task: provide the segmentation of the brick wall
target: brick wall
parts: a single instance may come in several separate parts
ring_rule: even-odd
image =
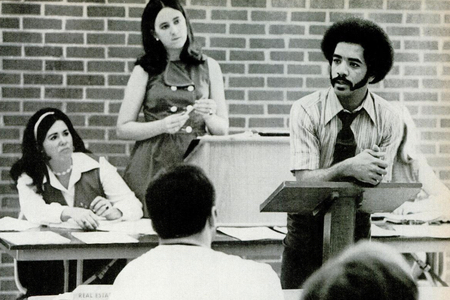
[[[396,51],[394,68],[384,81],[373,87],[374,91],[389,100],[403,102],[408,106],[419,128],[422,148],[432,166],[446,184],[450,185],[450,22],[450,1],[427,0],[185,0],[187,11],[199,41],[204,45],[205,52],[219,62],[223,71],[232,132],[239,132],[249,129],[266,129],[287,130],[289,110],[293,101],[311,92],[328,86],[327,65],[319,49],[320,41],[326,27],[336,20],[351,16],[364,17],[378,22],[392,38]],[[116,138],[114,127],[126,83],[136,57],[141,53],[140,18],[146,0],[94,0],[4,1],[0,3],[0,87],[0,216],[16,216],[18,209],[17,195],[11,187],[8,172],[11,165],[19,157],[21,139],[26,121],[37,109],[47,106],[59,107],[69,115],[92,151],[105,156],[121,170],[125,166],[132,144]],[[15,297],[11,259],[2,253],[0,267],[0,299],[11,299]]]

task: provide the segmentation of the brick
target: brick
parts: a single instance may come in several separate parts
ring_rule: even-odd
[[[202,23],[196,22],[191,24],[195,33],[205,33],[218,34],[216,33],[222,34],[226,33],[226,24],[203,23]]]
[[[437,41],[405,41],[405,49],[427,50],[438,50],[438,46],[439,46]]]
[[[70,6],[66,5],[45,5],[45,15],[52,16],[69,16],[74,17],[78,16],[79,17],[83,16],[83,7],[79,6],[73,6],[75,5]]]
[[[271,51],[270,54],[270,59],[274,61],[304,61],[304,53],[299,51]]]
[[[251,20],[254,21],[273,22],[271,21],[286,22],[287,18],[287,12],[281,11],[252,11],[251,14]]]
[[[315,9],[343,9],[344,7],[345,1],[343,0],[336,0],[332,1],[326,0],[315,0],[310,3],[310,8]]]
[[[327,60],[325,58],[322,52],[316,51],[309,51],[308,54],[308,61],[313,62],[323,62],[327,64],[327,65],[329,64]]]
[[[269,29],[269,33],[275,35],[304,35],[305,33],[305,28],[304,26],[294,25],[270,25]]]
[[[285,8],[306,8],[306,1],[304,0],[272,0],[272,7]]]
[[[447,89],[450,85],[450,81],[446,80],[432,79],[424,79],[423,82],[423,86],[424,88],[441,89]]]
[[[223,74],[244,74],[245,72],[245,65],[243,64],[222,63],[221,63],[220,66]]]
[[[26,29],[48,29],[61,30],[62,28],[62,20],[52,19],[32,18],[24,18],[23,21],[23,28]]]
[[[225,61],[227,60],[226,55],[227,57],[226,51],[218,50],[203,50],[203,54],[204,53],[209,56],[218,61]]]
[[[442,75],[450,75],[450,67],[443,67],[443,70]]]
[[[310,22],[325,22],[326,18],[326,13],[324,12],[292,12],[291,19],[291,21]]]
[[[245,98],[245,91],[243,90],[234,90],[226,89],[225,92],[225,98],[228,100],[244,100]]]
[[[228,86],[231,87],[264,87],[264,78],[260,77],[230,77],[228,82]]]
[[[3,34],[3,42],[6,43],[38,43],[36,44],[42,43],[42,34],[40,33],[28,32],[8,32],[4,31]]]
[[[427,158],[428,163],[432,168],[436,168],[449,167],[450,165],[450,159],[446,157],[429,157],[431,158]],[[445,136],[448,141],[450,139],[450,135],[442,135]]]
[[[120,7],[110,6],[102,5],[104,6],[93,6],[87,7],[87,16],[90,17],[125,17],[125,9],[124,7]]]
[[[230,51],[230,61],[263,61],[264,59],[264,52],[260,51]]]
[[[3,87],[2,90],[2,97],[5,98],[40,98],[40,88],[24,88],[16,87],[18,88],[7,87]]]
[[[206,11],[202,9],[188,9],[187,8],[186,13],[190,20],[205,20],[206,18]]]
[[[14,84],[19,85],[21,80],[20,75],[18,74],[0,73],[0,84]]]
[[[428,101],[437,102],[438,100],[438,93],[416,92],[404,92],[404,100],[407,101]]]
[[[127,44],[130,45],[142,45],[142,38],[140,34],[129,34],[128,37]]]
[[[13,56],[21,56],[21,47],[19,46],[4,46],[0,45],[0,52],[2,56],[2,57]]]
[[[279,104],[275,105],[268,105],[268,113],[270,114],[285,115],[289,115],[292,105],[282,105]]]
[[[388,26],[386,29],[387,34],[390,36],[403,36],[401,37],[410,36],[420,36],[420,28],[418,27],[394,27]]]
[[[76,85],[86,86],[105,85],[105,77],[101,75],[68,75],[67,78],[67,85],[72,86],[78,86]]]
[[[206,6],[223,6],[223,7],[227,5],[227,0],[191,0],[191,5]]]
[[[108,47],[107,53],[109,58],[133,58],[133,59],[137,57],[141,54],[142,50],[140,47],[131,47],[127,46],[125,47]]]
[[[146,2],[146,0],[109,0],[108,3],[115,3],[124,4],[122,3],[131,4],[145,4]]]
[[[402,23],[403,16],[401,15],[403,14],[391,13],[369,13],[369,15],[368,19],[380,24],[381,23],[391,23],[398,24]]]
[[[58,101],[47,101],[40,100],[36,101],[25,101],[23,105],[23,111],[26,112],[31,112],[33,113],[43,108],[50,107],[56,108],[62,110],[62,106],[63,106],[62,102]]]
[[[0,28],[17,29],[21,28],[20,27],[20,19],[16,18],[0,18]]]
[[[4,15],[12,14],[21,15],[40,15],[41,9],[41,5],[31,4],[7,3],[3,3],[1,7],[3,16]]]
[[[18,112],[20,109],[20,102],[16,101],[0,101],[0,111],[4,113],[7,112]]]
[[[29,57],[41,56],[50,57],[62,57],[63,55],[63,48],[61,47],[57,47],[45,46],[41,47],[33,46],[25,46],[25,55]]]
[[[89,143],[89,150],[99,155],[106,154],[116,154],[125,153],[126,149],[125,145],[121,144],[101,143]]]
[[[35,60],[15,59],[4,59],[3,62],[3,69],[6,70],[31,70],[38,71],[42,70],[43,61],[39,60]]]
[[[280,77],[272,78],[268,78],[267,81],[267,86],[270,88],[299,88],[303,86],[303,80],[300,78],[285,77],[279,76]]]
[[[77,3],[75,2],[84,3],[106,3],[106,0],[69,0],[69,2],[73,2]]]
[[[230,127],[235,127],[244,128],[246,123],[246,119],[244,118],[231,117],[229,120],[230,124]]]
[[[10,197],[4,197],[1,205],[2,209],[17,209],[20,207],[18,198]],[[1,263],[4,264],[13,263],[13,258],[8,255],[2,255],[1,258]]]
[[[250,39],[250,48],[253,49],[265,49],[272,48],[270,49],[277,48],[285,48],[285,46],[284,39],[273,39],[275,38],[267,39],[261,39],[257,38],[259,39]]]
[[[45,88],[45,96],[46,98],[57,99],[82,99],[83,97],[83,91],[82,89],[68,88]]]
[[[24,74],[24,84],[39,85],[61,85],[63,82],[63,77],[62,75],[42,74]]]
[[[410,79],[385,79],[384,82],[385,87],[390,88],[418,88],[419,86],[419,82],[418,80]]]
[[[420,145],[419,147],[419,151],[424,154],[436,154],[436,147],[433,145]]]
[[[2,140],[18,140],[20,136],[20,133],[18,129],[14,129],[0,128],[0,132],[2,137]],[[7,123],[5,120],[5,125],[7,125]],[[4,166],[3,164],[2,166]]]
[[[22,151],[21,148],[21,144],[19,143],[13,144],[12,142],[11,144],[7,143],[3,143],[2,152],[2,153],[9,154],[19,153]],[[5,178],[6,180],[6,177],[2,175],[2,179]]]
[[[407,14],[406,19],[406,23],[411,23],[416,25],[419,24],[439,24],[441,19],[439,14]]]
[[[81,128],[83,129],[78,129],[77,131],[82,138],[84,140],[101,141],[106,140],[106,136],[105,132],[107,132],[103,129],[99,129],[85,128]]]
[[[102,48],[98,47],[68,47],[66,50],[67,56],[68,58],[72,57],[81,58],[105,58],[105,50]]]
[[[263,114],[264,112],[264,106],[262,105],[255,105],[249,104],[251,105],[245,104],[233,104],[229,105],[229,113],[235,115],[243,114],[248,115]]]
[[[230,28],[229,30],[231,34],[242,34],[247,35],[266,34],[264,25],[250,24],[230,24]]]
[[[424,36],[433,37],[448,37],[450,34],[450,28],[441,28],[429,27],[431,28],[426,27],[424,28],[423,29],[423,34]]]
[[[112,89],[114,88],[106,89],[97,89],[89,88],[91,89],[86,89],[86,99],[102,99],[107,100],[114,99],[119,100],[123,99],[124,95],[124,90],[122,89]]]
[[[425,115],[444,115],[446,116],[450,114],[450,107],[446,106],[423,106],[421,110],[422,114]]]
[[[396,63],[403,62],[419,62],[420,60],[419,55],[416,53],[409,53],[399,52],[395,52],[394,55],[394,60]]]
[[[229,20],[240,21],[244,21],[248,20],[248,12],[243,10],[212,10],[211,13],[211,19],[214,20]]]
[[[266,0],[231,0],[231,6],[234,7],[241,7],[258,8],[262,8],[266,7]]]
[[[400,1],[396,0],[388,0],[387,3],[387,9],[390,10],[420,10],[422,1],[418,0],[404,0]]]
[[[107,24],[108,28],[107,26],[108,31],[123,31],[130,32],[135,31],[140,32],[141,30],[140,26],[141,22],[139,21],[133,21],[113,20],[108,20]]]
[[[129,79],[129,75],[108,75],[107,77],[107,81],[109,86],[126,86],[127,84]]]
[[[438,1],[428,0],[426,1],[425,2],[425,6],[427,10],[448,11],[449,9],[450,11],[450,2],[448,1]]]
[[[310,49],[320,49],[321,40],[317,39],[290,39],[289,46],[289,48]]]
[[[448,119],[442,119],[440,122],[440,127],[443,128],[450,128],[450,120]],[[450,149],[450,146],[447,146],[447,149]],[[447,153],[449,153],[448,150]],[[440,146],[443,147],[445,146]]]
[[[124,72],[125,70],[125,66],[124,62],[113,61],[109,61],[105,60],[103,61],[89,61],[88,64],[88,71],[91,72]]]
[[[252,128],[280,128],[284,127],[284,120],[281,118],[250,118],[249,121],[249,127]]]
[[[125,34],[107,34],[104,33],[100,34],[87,34],[87,42],[88,44],[101,45],[125,45]]]
[[[84,42],[84,35],[81,33],[70,33],[64,32],[66,33],[46,33],[45,36],[45,43],[64,44],[83,44]]]
[[[114,113],[118,114],[121,106],[122,101],[110,101],[108,106],[107,113]]]
[[[317,35],[321,37],[319,38],[322,38],[324,34],[328,27],[329,26],[321,25],[310,25],[309,32],[312,35]]]
[[[142,8],[144,7],[129,7],[128,10],[128,16],[131,18],[137,18],[141,19],[142,14],[144,9]]]
[[[293,74],[312,75],[321,75],[322,71],[322,70],[321,66],[317,65],[307,65],[301,64],[303,65],[288,65],[288,74]]]
[[[360,18],[364,18],[364,14],[363,13],[349,12],[331,12],[330,15],[330,20],[332,23],[345,19],[353,17]]]
[[[61,61],[57,60],[51,61],[50,60],[45,62],[45,70],[48,71],[82,71],[84,70],[84,66],[82,61]]]
[[[105,24],[103,20],[91,20],[76,19],[72,20],[66,20],[66,27],[65,25],[66,30],[70,30],[89,31],[103,31],[105,28]]]
[[[349,9],[383,9],[383,0],[349,0]]]
[[[281,64],[250,64],[248,73],[251,74],[283,74],[284,72],[284,66]]]
[[[248,99],[252,101],[255,101],[278,100],[278,101],[283,99],[283,93],[282,91],[278,91],[256,90],[250,90],[248,93]]]
[[[307,78],[306,83],[306,87],[309,88],[326,88],[330,86],[330,80],[327,78]]]
[[[210,40],[210,46],[214,48],[245,48],[246,46],[246,39],[244,38],[213,38],[213,36]]]
[[[450,54],[437,54],[425,53],[424,56],[424,62],[439,62],[446,63],[450,62]]]

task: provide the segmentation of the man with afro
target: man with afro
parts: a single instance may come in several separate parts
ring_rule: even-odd
[[[393,49],[390,41],[383,29],[371,21],[355,18],[349,18],[335,23],[325,32],[321,45],[322,51],[329,64],[330,88],[315,92],[296,101],[293,105],[290,116],[291,170],[299,182],[310,181],[349,181],[364,185],[374,186],[382,182],[390,182],[392,165],[402,134],[402,123],[390,103],[369,90],[369,85],[382,81],[393,65]],[[322,265],[323,214],[312,216],[301,216],[294,214],[288,214],[288,233],[284,241],[285,248],[283,254],[281,280],[284,289],[300,288],[305,279]],[[354,239],[357,240],[370,237],[370,215],[366,213],[356,212]]]

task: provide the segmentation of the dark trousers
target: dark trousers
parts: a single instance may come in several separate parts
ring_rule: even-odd
[[[283,242],[285,247],[282,258],[281,275],[281,283],[283,289],[299,289],[309,276],[322,265],[323,243],[323,215],[319,215],[315,217],[311,216],[302,216],[295,214],[288,214],[288,220],[287,224],[288,232]],[[362,213],[358,212],[356,216],[354,237],[356,242],[361,239],[370,237],[370,214]]]
[[[28,290],[25,296],[50,295],[57,295],[64,292],[64,269],[62,261],[18,261],[18,274],[21,285]],[[102,277],[95,280],[90,284],[112,284],[118,274],[126,264],[126,260],[122,259],[115,262]],[[96,273],[112,261],[110,260],[85,260],[83,263],[83,280],[86,280]],[[76,278],[76,261],[70,261],[69,266],[69,292],[75,288]]]

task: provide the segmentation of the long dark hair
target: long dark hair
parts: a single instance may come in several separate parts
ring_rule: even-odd
[[[24,132],[22,144],[22,157],[15,163],[13,165],[10,171],[11,178],[16,182],[19,177],[24,173],[31,177],[33,180],[33,185],[37,187],[37,192],[41,194],[43,192],[42,187],[44,176],[48,176],[46,165],[49,159],[43,148],[43,143],[48,131],[56,121],[60,120],[64,122],[68,128],[73,140],[74,152],[82,152],[89,153],[90,151],[86,149],[83,141],[74,128],[69,118],[61,111],[55,108],[43,108],[37,112],[29,119]],[[39,124],[35,124],[40,120]],[[45,116],[41,118],[45,114]]]
[[[186,21],[187,31],[187,39],[179,58],[186,63],[199,64],[205,61],[201,52],[201,48],[195,44],[192,27],[188,18],[181,4],[176,0],[150,0],[144,10],[142,15],[141,28],[142,40],[145,53],[143,56],[137,59],[136,64],[141,66],[148,74],[154,75],[162,73],[167,65],[167,52],[163,44],[155,39],[154,35],[155,29],[155,19],[161,10],[166,7],[172,8],[181,12]]]

